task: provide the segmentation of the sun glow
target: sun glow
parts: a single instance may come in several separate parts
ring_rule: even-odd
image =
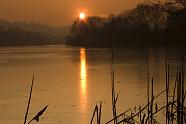
[[[79,15],[79,17],[82,21],[83,20],[86,18],[86,14],[83,12],[82,11]]]

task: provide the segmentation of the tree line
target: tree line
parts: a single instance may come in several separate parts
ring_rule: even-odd
[[[83,46],[109,47],[122,46],[133,46],[156,45],[158,46],[164,44],[165,29],[168,31],[169,43],[171,45],[178,45],[182,46],[186,44],[184,41],[186,38],[185,34],[186,24],[186,13],[185,4],[176,2],[163,3],[151,1],[149,1],[139,4],[133,9],[127,12],[123,12],[118,15],[111,15],[107,17],[92,16],[88,17],[84,20],[76,19],[71,27],[70,34],[66,38],[66,45]]]

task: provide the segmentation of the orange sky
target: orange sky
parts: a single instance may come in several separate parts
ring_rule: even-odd
[[[50,25],[57,26],[61,26],[70,25],[76,17],[80,11],[84,11],[90,15],[107,15],[112,13],[116,14],[121,12],[121,11],[129,9],[135,6],[140,0],[0,0],[0,18],[9,20],[28,21],[37,21],[45,23]]]

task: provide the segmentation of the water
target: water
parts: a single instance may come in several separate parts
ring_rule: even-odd
[[[67,124],[71,123],[78,124],[89,124],[95,105],[102,101],[103,105],[102,116],[102,122],[106,122],[112,118],[111,105],[111,49],[91,49],[77,48],[62,46],[34,46],[32,47],[6,47],[0,48],[0,123],[8,124],[12,123],[17,124],[23,123],[25,113],[28,99],[32,76],[35,75],[34,88],[28,118],[29,120],[48,103],[49,107],[40,120],[40,124]],[[135,106],[144,105],[146,104],[146,84],[147,80],[146,65],[146,50],[141,48],[129,49],[114,49],[114,57],[115,79],[116,93],[119,93],[119,98],[117,104],[118,113],[122,112]],[[157,94],[165,89],[165,73],[163,49],[158,48],[149,50],[149,63],[150,77],[154,77],[155,87],[155,94]],[[174,49],[169,52],[169,59],[171,74],[171,80],[175,79],[177,64],[180,60],[181,55],[186,55],[184,50],[178,50]],[[165,100],[163,96],[158,102],[163,105]],[[160,119],[162,123],[165,120]]]

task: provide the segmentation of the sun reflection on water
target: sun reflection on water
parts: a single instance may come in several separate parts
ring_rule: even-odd
[[[84,113],[85,114],[87,102],[87,76],[86,61],[86,52],[85,48],[81,48],[80,51],[80,80],[81,78],[80,84],[81,82],[80,86],[81,90],[80,88],[80,99],[81,109]]]

